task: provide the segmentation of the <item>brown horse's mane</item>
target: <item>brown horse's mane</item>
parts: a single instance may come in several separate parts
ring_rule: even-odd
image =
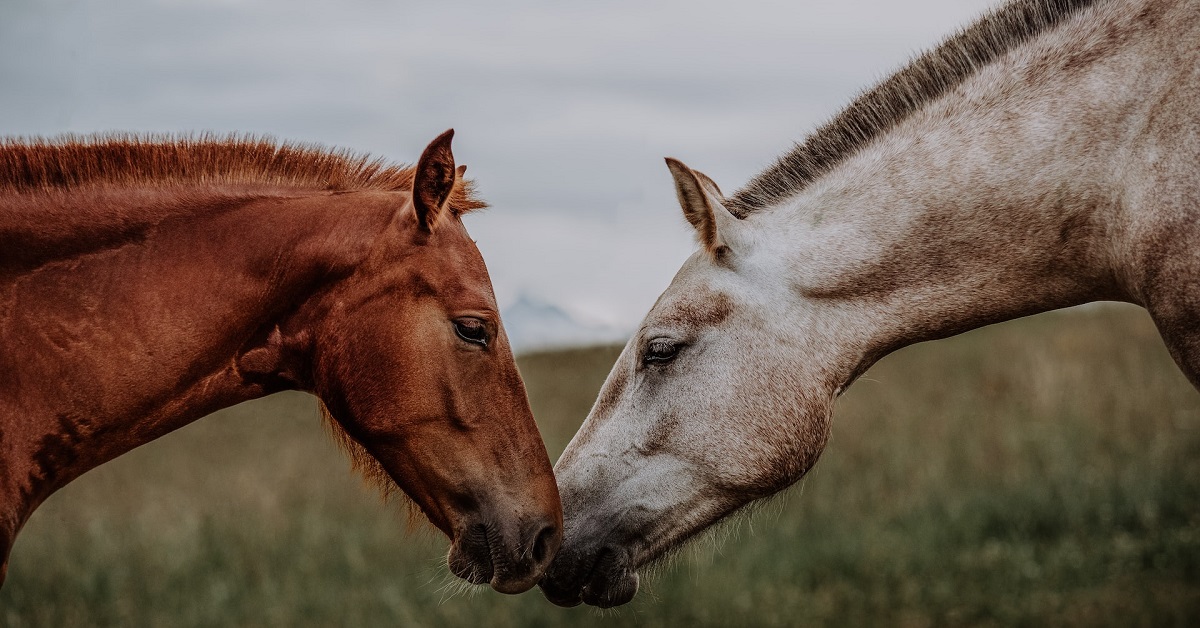
[[[312,144],[281,142],[267,136],[206,134],[194,136],[115,134],[65,135],[52,138],[0,138],[0,191],[23,193],[70,189],[96,184],[130,186],[153,184],[197,185],[244,184],[292,187],[334,191],[359,190],[411,190],[415,168],[343,149],[331,149]],[[449,200],[451,211],[461,214],[487,205],[475,196],[471,182],[456,186]]]
[[[1015,0],[995,10],[912,61],[905,67],[863,93],[831,120],[818,128],[792,150],[726,200],[727,207],[739,216],[774,205],[787,199],[926,105],[958,86],[984,66],[1037,35],[1051,29],[1079,11],[1104,0]]]

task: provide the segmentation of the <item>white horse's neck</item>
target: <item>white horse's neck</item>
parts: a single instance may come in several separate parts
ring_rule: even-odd
[[[1170,73],[1147,68],[1131,79],[1130,70],[1143,52],[1134,44],[1116,47],[1100,35],[1129,17],[1103,15],[1073,20],[1049,35],[1013,51],[946,96],[934,102],[780,206],[751,214],[744,222],[758,255],[784,263],[798,308],[846,317],[846,324],[833,326],[869,360],[896,348],[1028,314],[1103,299],[1136,301],[1136,288],[1120,274],[1123,234],[1131,227],[1122,206],[1124,167],[1131,139],[1147,113],[1146,92],[1161,92],[1169,84]],[[1130,79],[1145,84],[1129,90]]]

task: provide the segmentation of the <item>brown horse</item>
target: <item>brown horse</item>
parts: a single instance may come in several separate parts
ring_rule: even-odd
[[[57,489],[90,469],[215,410],[284,389],[308,390],[320,398],[357,467],[386,486],[398,486],[452,542],[448,562],[454,574],[505,593],[523,592],[536,582],[561,543],[561,513],[556,485],[500,320],[485,265],[459,216],[482,205],[454,167],[450,130],[429,144],[415,168],[401,168],[351,155],[251,139],[155,139],[117,137],[0,143],[0,559],[0,583],[14,538],[34,509]]]

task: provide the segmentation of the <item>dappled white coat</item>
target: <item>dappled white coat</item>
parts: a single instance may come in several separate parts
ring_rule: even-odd
[[[668,159],[684,214],[696,229],[702,247],[688,259],[626,346],[586,421],[555,466],[566,516],[564,546],[542,588],[557,603],[622,604],[637,592],[637,569],[731,512],[793,484],[815,463],[827,440],[833,399],[878,358],[901,347],[1032,313],[1098,300],[1128,301],[1149,308],[1176,360],[1194,384],[1200,384],[1200,209],[1200,9],[1188,0],[1095,2],[992,60],[842,156],[829,170],[784,195],[745,210],[757,184],[727,200],[707,177]]]

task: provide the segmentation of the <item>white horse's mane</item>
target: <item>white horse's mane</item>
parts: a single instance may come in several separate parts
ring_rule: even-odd
[[[818,128],[792,150],[726,200],[726,207],[739,216],[773,205],[794,194],[924,106],[960,84],[980,69],[1021,44],[1059,24],[1082,9],[1105,0],[1016,0],[997,9],[913,60],[905,67],[863,93],[837,115]]]

